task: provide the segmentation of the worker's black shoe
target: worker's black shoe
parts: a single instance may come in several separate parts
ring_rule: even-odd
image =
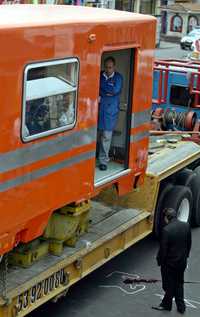
[[[152,306],[152,310],[153,309],[161,311],[171,311],[171,309],[164,307],[161,305],[157,306]]]
[[[185,312],[185,308],[177,308],[177,310],[180,314],[184,314]]]
[[[103,164],[100,164],[99,167],[100,170],[103,171],[107,170],[107,165]]]

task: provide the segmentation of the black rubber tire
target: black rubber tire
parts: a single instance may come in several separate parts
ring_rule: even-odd
[[[196,227],[200,226],[200,174],[195,174],[195,176],[192,180],[189,185],[190,190],[191,189],[193,197],[193,204],[191,218],[191,225],[195,227]]]
[[[200,226],[200,166],[199,166],[193,171],[189,169],[185,169],[178,173],[176,180],[177,183],[178,181],[178,184],[188,186],[191,190],[193,197],[193,205],[191,213],[191,225],[196,227]]]
[[[190,187],[190,185],[189,185],[195,177],[195,173],[191,170],[186,168],[182,170],[176,174],[176,178],[175,183],[178,185],[182,185]]]
[[[164,221],[163,210],[166,208],[173,208],[177,211],[180,205],[181,201],[185,198],[188,198],[190,207],[188,220],[189,224],[191,220],[192,206],[193,199],[191,190],[188,187],[179,185],[174,185],[170,183],[167,183],[160,193],[159,196],[158,200],[154,217],[154,233],[157,238],[159,238],[161,234],[163,226],[165,225]]]
[[[197,166],[194,170],[194,171],[196,174],[200,174],[200,166]]]
[[[189,187],[180,185],[176,185],[165,195],[162,206],[162,210],[164,210],[166,208],[172,208],[177,212],[183,199],[187,199],[189,203],[189,212],[187,222],[190,223],[191,221],[192,210],[193,204],[193,198],[191,189]],[[163,226],[164,224],[164,218],[163,220]]]
[[[154,216],[154,227],[153,231],[155,236],[158,238],[159,238],[163,224],[162,214],[162,210],[163,200],[166,194],[173,188],[173,184],[171,183],[165,183],[161,184],[158,196],[157,203]]]

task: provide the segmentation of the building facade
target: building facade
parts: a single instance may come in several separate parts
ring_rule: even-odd
[[[163,5],[161,7],[162,25],[161,32],[164,39],[169,40],[175,41],[179,41],[181,37],[185,35],[197,26],[200,26],[200,3],[193,3],[190,1],[186,2],[177,2],[173,4],[169,4]]]

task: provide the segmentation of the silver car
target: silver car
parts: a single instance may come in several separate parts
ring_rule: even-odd
[[[200,29],[194,29],[181,39],[180,44],[181,48],[184,49],[188,49],[192,50],[194,48],[195,42],[196,40],[200,39]]]

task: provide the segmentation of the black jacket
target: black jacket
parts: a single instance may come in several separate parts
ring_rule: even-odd
[[[182,222],[174,218],[170,223],[166,225],[163,229],[161,237],[160,246],[157,256],[157,261],[159,266],[169,266],[175,268],[181,268],[186,267],[188,257],[190,252],[191,246],[191,231],[189,223]]]

